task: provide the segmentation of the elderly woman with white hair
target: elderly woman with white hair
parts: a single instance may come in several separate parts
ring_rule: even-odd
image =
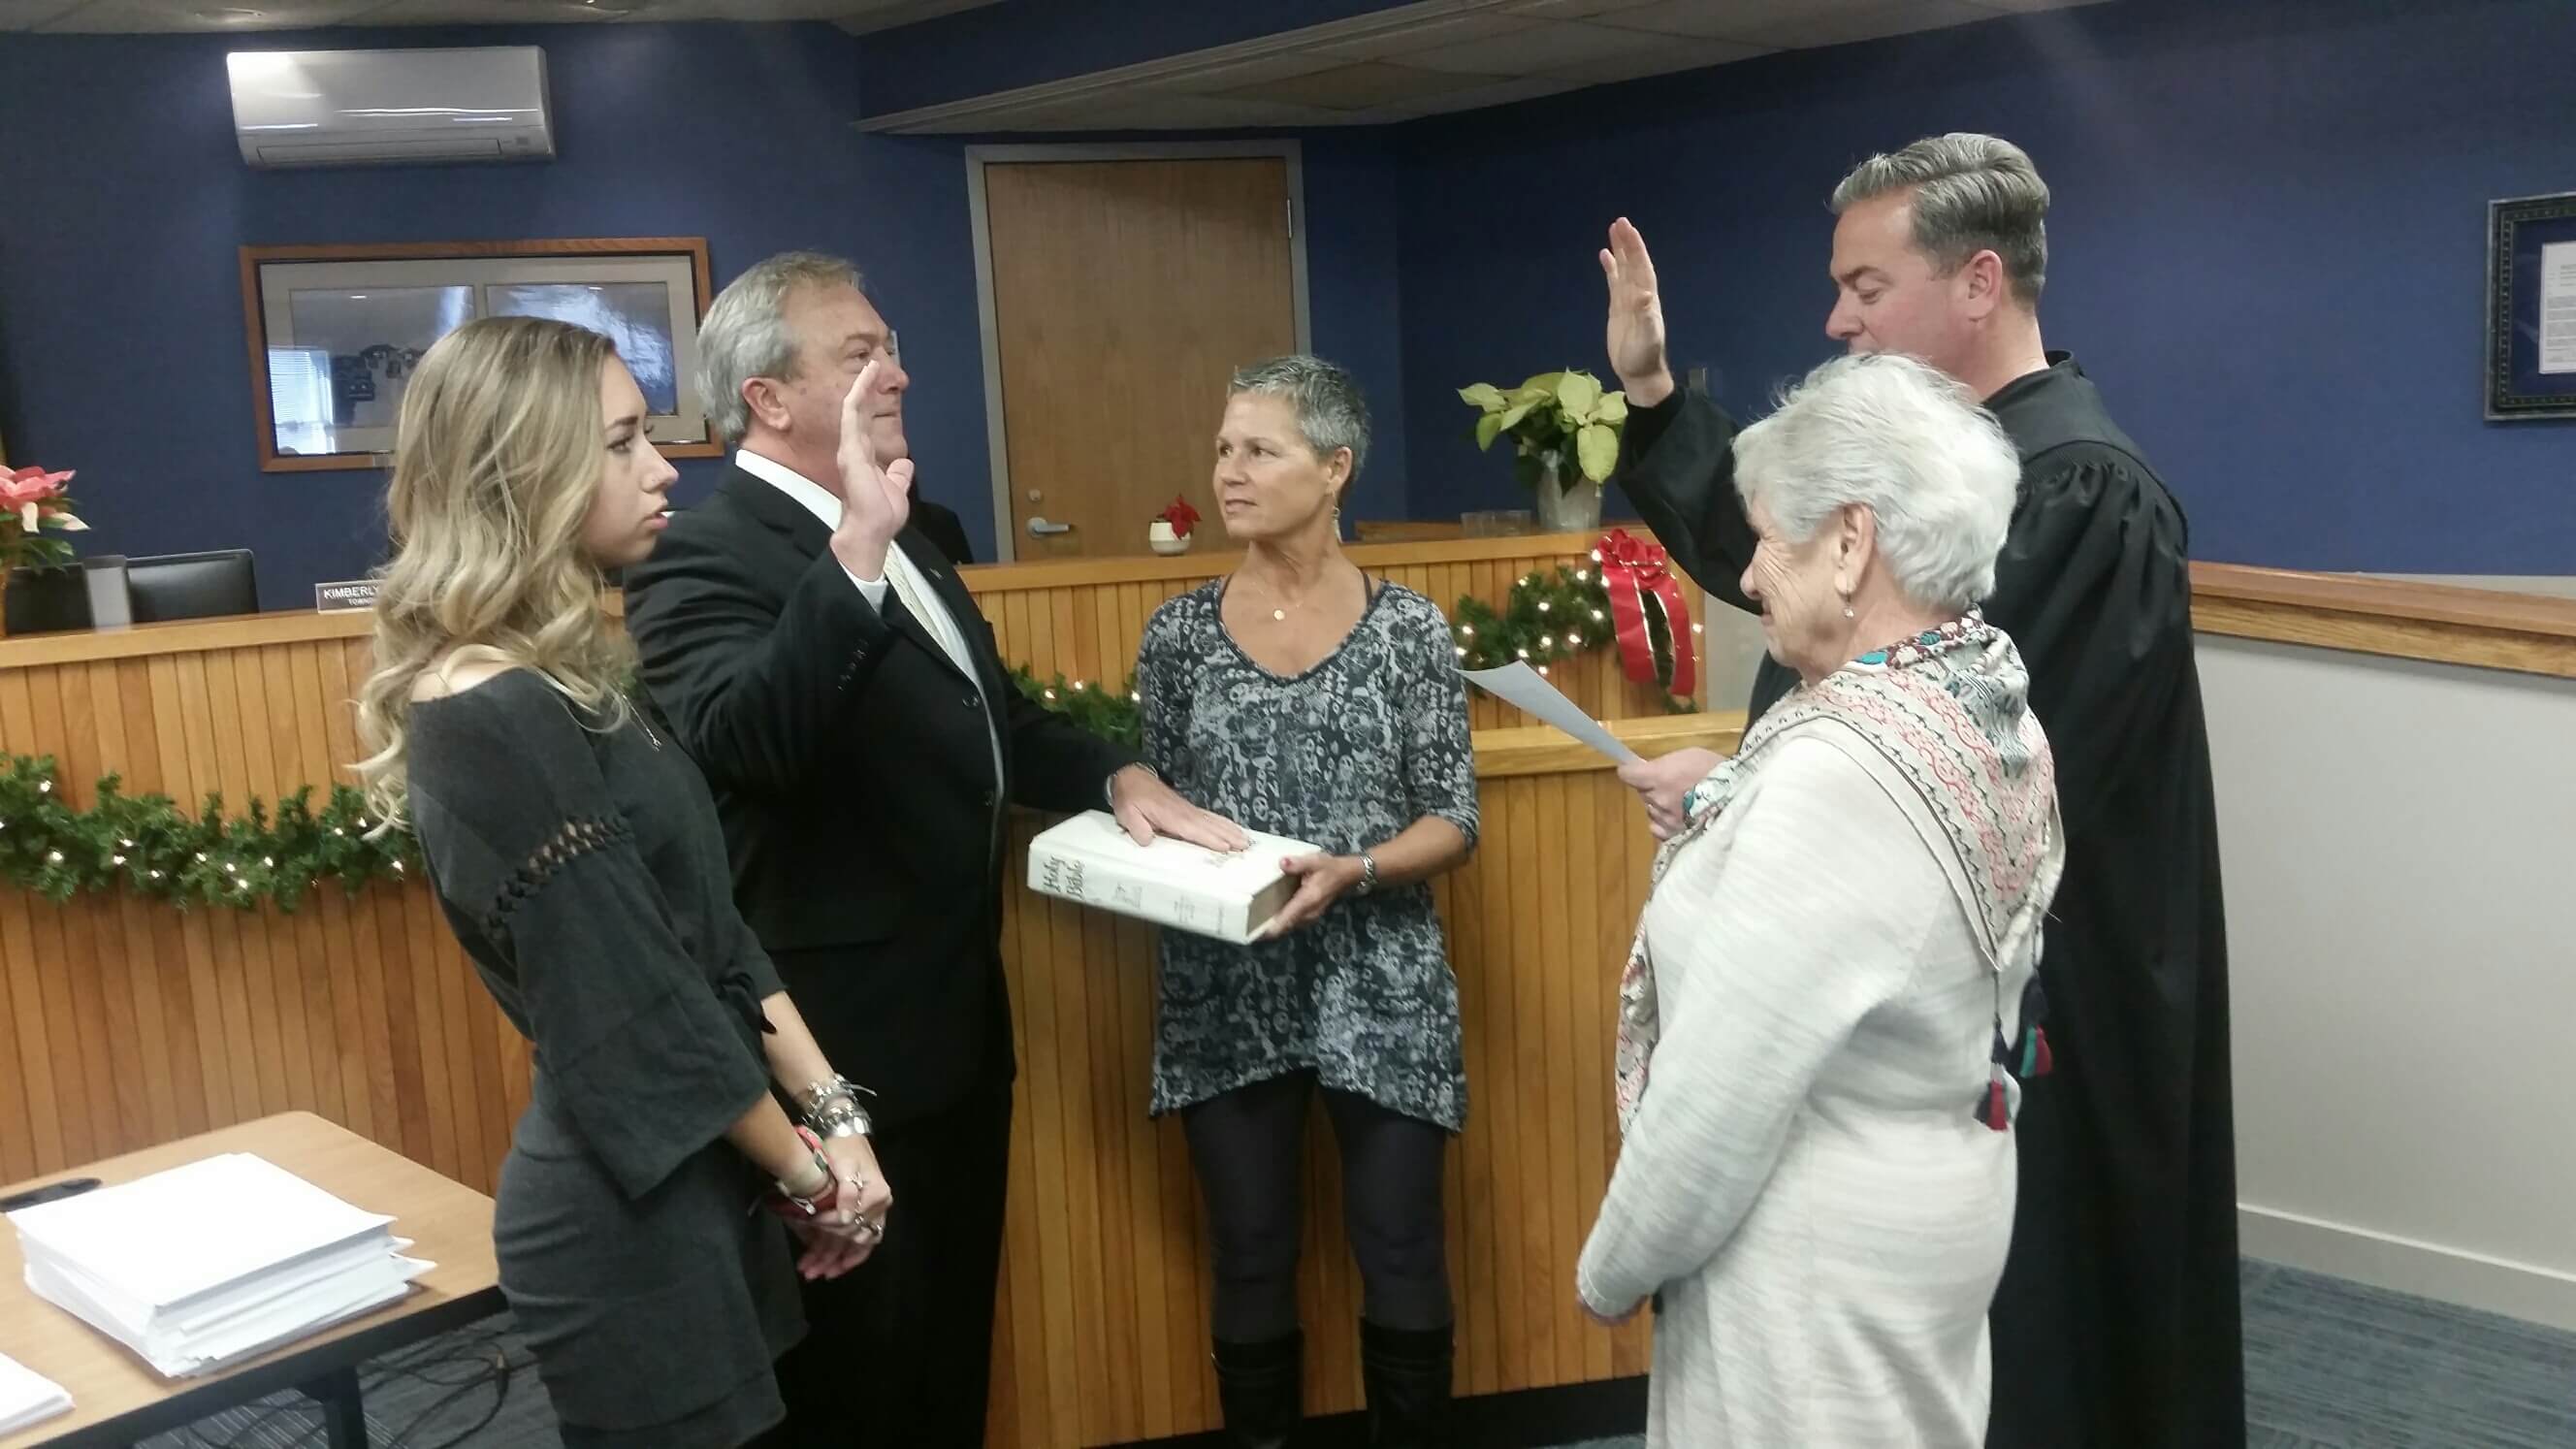
[[[1914,360],[1887,353],[1828,362],[1734,442],[1737,476],[1760,544],[1743,578],[1772,652],[1801,682],[1656,828],[1666,837],[1620,989],[1617,1096],[1624,1146],[1578,1270],[1578,1295],[1596,1319],[1621,1322],[1651,1298],[1657,1309],[1648,1442],[1654,1446],[1897,1445],[1977,1449],[1991,1399],[1986,1310],[2004,1266],[2015,1204],[2016,1160],[2009,1132],[2021,1075],[2046,1069],[2035,978],[2043,920],[2064,859],[2049,745],[2026,705],[2027,676],[2013,642],[1979,616],[2014,502],[2018,460],[1998,425],[1952,380]]]

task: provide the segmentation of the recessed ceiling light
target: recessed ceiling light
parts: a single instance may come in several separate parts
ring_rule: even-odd
[[[265,12],[255,9],[232,7],[208,7],[193,11],[196,18],[210,23],[229,24],[241,24],[255,22],[266,18]]]

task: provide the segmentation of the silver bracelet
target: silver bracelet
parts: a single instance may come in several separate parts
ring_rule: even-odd
[[[1355,888],[1355,893],[1364,896],[1372,893],[1378,884],[1378,867],[1372,853],[1362,852],[1359,857],[1361,865],[1361,877]]]
[[[799,1096],[800,1115],[805,1125],[825,1140],[872,1134],[872,1121],[858,1102],[858,1096],[868,1090],[837,1075],[830,1080],[809,1084]]]

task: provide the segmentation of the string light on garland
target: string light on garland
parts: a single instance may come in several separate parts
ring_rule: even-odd
[[[1501,608],[1474,597],[1460,596],[1452,611],[1454,652],[1462,669],[1492,669],[1516,659],[1528,662],[1544,676],[1555,663],[1613,646],[1616,634],[1608,628],[1558,631],[1559,618],[1588,619],[1595,625],[1608,624],[1610,602],[1598,569],[1560,564],[1547,571],[1525,574],[1516,581]],[[1650,617],[1647,631],[1661,678],[1671,678],[1670,640],[1658,617]],[[1693,699],[1666,697],[1667,707],[1681,713],[1697,710]]]
[[[0,881],[62,903],[77,894],[104,892],[121,885],[131,894],[184,906],[215,903],[250,909],[267,903],[292,912],[319,882],[336,881],[352,894],[373,881],[398,876],[416,848],[405,832],[365,838],[363,799],[354,789],[337,786],[317,810],[309,788],[270,804],[254,799],[240,815],[228,811],[221,795],[209,794],[192,816],[162,794],[128,795],[115,775],[99,779],[85,808],[72,805],[56,787],[57,763],[52,757],[0,756]]]

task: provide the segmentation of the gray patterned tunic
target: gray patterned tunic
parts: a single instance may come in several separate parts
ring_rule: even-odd
[[[1220,623],[1221,579],[1166,602],[1147,623],[1137,667],[1146,759],[1180,795],[1251,828],[1313,842],[1330,853],[1352,854],[1384,842],[1427,815],[1447,820],[1475,841],[1478,803],[1464,692],[1445,616],[1424,596],[1396,585],[1379,585],[1356,627],[1329,657],[1292,679],[1253,663]],[[1176,931],[1163,932],[1152,1111],[1159,1115],[1268,1078],[1311,1068],[1325,1087],[1360,1093],[1390,1110],[1456,1131],[1464,1125],[1465,1089],[1457,991],[1428,883],[1344,897],[1313,923],[1283,939],[1239,946]]]

